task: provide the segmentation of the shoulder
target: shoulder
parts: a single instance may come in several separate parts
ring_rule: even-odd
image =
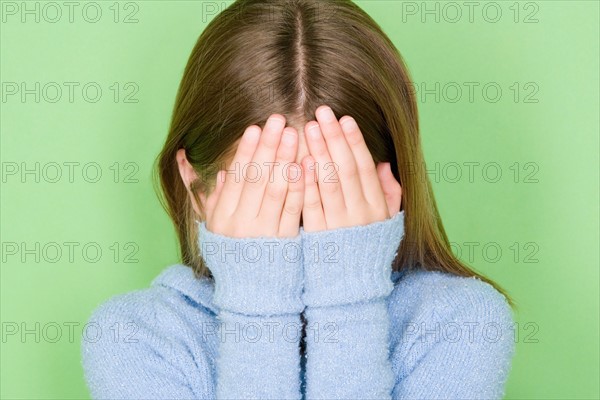
[[[388,308],[391,320],[393,341],[413,341],[432,330],[443,339],[445,336],[460,335],[464,338],[476,336],[484,341],[504,344],[507,349],[512,342],[514,331],[514,321],[513,312],[505,296],[488,283],[474,277],[464,277],[445,272],[419,269],[407,272],[397,281],[389,298]]]
[[[174,289],[158,285],[153,286],[120,294],[114,295],[97,306],[92,312],[87,324],[101,327],[110,326],[114,324],[130,324],[143,325],[154,330],[166,329],[176,323],[185,325],[189,322],[195,322],[210,319],[211,312]]]
[[[214,350],[213,340],[203,340],[202,330],[214,321],[213,315],[206,309],[175,288],[153,283],[151,287],[112,296],[93,310],[83,329],[81,351],[84,373],[90,392],[97,397],[132,398],[142,393],[181,393],[189,397],[189,389],[205,394],[210,392],[210,374]],[[208,378],[195,381],[189,379],[195,374],[201,377],[203,373]]]
[[[408,271],[396,282],[389,300],[391,358],[396,379],[400,384],[395,387],[394,398],[422,397],[425,389],[427,398],[502,398],[515,349],[512,311],[505,297],[491,285],[479,279],[463,277],[440,271],[421,270]],[[431,379],[435,376],[435,384],[427,386]]]
[[[202,305],[201,296],[191,296],[190,293],[199,294],[202,290],[193,290],[200,288],[201,284],[192,279],[188,267],[180,266],[171,266],[162,271],[149,287],[120,294],[114,295],[100,304],[93,310],[84,327],[82,338],[82,348],[84,359],[93,355],[110,352],[125,352],[151,348],[159,352],[173,351],[182,347],[189,347],[189,343],[196,340],[199,330],[215,322],[213,311]]]
[[[390,297],[390,307],[401,306],[406,310],[406,306],[417,312],[425,313],[429,310],[439,313],[444,311],[449,312],[483,312],[512,313],[506,297],[490,284],[475,277],[464,277],[441,271],[429,271],[422,269],[407,271],[395,284]]]

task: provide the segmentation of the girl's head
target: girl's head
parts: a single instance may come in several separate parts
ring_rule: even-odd
[[[288,125],[296,128],[300,135],[299,161],[307,152],[304,142],[303,126],[315,118],[315,109],[324,104],[330,106],[338,118],[348,114],[357,121],[375,162],[390,162],[395,176],[402,186],[402,208],[405,213],[405,234],[393,270],[419,267],[450,272],[462,276],[475,276],[492,284],[503,293],[500,287],[467,267],[453,255],[442,224],[427,174],[421,147],[416,102],[409,74],[400,54],[378,24],[350,0],[238,0],[211,21],[199,38],[187,63],[175,103],[169,134],[158,160],[158,171],[166,208],[174,222],[179,238],[183,263],[193,268],[197,276],[211,275],[200,258],[195,219],[203,218],[194,211],[193,203],[202,204],[192,193],[209,193],[219,170],[227,166],[245,129],[251,125],[263,126],[270,115],[276,113],[285,116]],[[186,187],[177,162],[188,164],[198,178]]]

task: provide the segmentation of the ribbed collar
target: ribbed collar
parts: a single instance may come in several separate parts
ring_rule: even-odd
[[[152,281],[151,286],[161,286],[170,288],[177,291],[216,314],[219,310],[212,302],[214,291],[214,283],[210,278],[206,277],[196,278],[191,267],[180,264],[176,264],[166,268]]]
[[[151,286],[155,287],[160,286],[173,289],[216,314],[218,313],[218,309],[212,302],[214,291],[214,283],[210,278],[206,277],[196,278],[191,267],[180,264],[176,264],[166,268],[152,281]],[[409,271],[404,270],[400,271],[393,271],[391,274],[391,280],[396,284]]]

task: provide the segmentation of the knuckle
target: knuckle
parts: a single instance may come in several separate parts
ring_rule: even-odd
[[[313,154],[319,158],[326,158],[327,155],[328,157],[328,150],[325,141],[314,146],[313,150]]]
[[[353,178],[357,176],[359,172],[357,166],[353,163],[347,163],[347,164],[340,168],[340,169],[339,173],[348,178]]]
[[[301,211],[302,213],[302,208],[300,204],[295,202],[291,202],[293,203],[286,203],[285,207],[284,208],[284,212],[291,215],[296,216],[300,215]]]
[[[270,200],[275,201],[282,201],[285,196],[286,192],[286,188],[278,185],[270,185],[267,191],[266,190],[266,195]]]
[[[288,192],[295,193],[301,193],[305,190],[304,189],[301,183],[297,182],[290,182],[288,188]]]
[[[273,137],[269,135],[265,135],[263,139],[260,143],[264,148],[271,150],[276,150],[279,146],[279,141],[277,137]]]
[[[352,130],[347,133],[346,137],[348,142],[350,146],[354,147],[359,146],[363,143],[363,139],[361,135],[357,134],[357,132],[353,130]]]
[[[308,177],[305,182],[305,187],[308,189],[314,189],[317,184],[317,183],[314,178],[314,174],[312,177]]]
[[[320,209],[321,207],[321,201],[318,199],[311,199],[307,201],[305,201],[304,206],[305,209],[313,211],[313,210]]]
[[[329,182],[331,183],[324,182],[322,185],[322,189],[327,193],[331,195],[331,194],[335,194],[339,193],[341,189],[340,185],[336,182]]]
[[[359,169],[361,175],[367,178],[374,178],[377,174],[377,172],[374,166],[374,165],[365,164],[360,166]]]
[[[336,129],[336,128],[335,124],[330,124],[325,126],[324,133],[330,140],[332,140],[337,143],[341,142],[343,138],[343,133],[340,129]]]
[[[268,172],[264,167],[265,166],[261,166],[257,168],[257,174],[256,178],[252,181],[249,183],[255,183],[260,186],[262,186],[266,184],[270,178],[270,174]]]

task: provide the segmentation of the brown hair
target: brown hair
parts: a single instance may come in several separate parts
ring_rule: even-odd
[[[298,127],[315,118],[314,112],[322,103],[330,106],[338,118],[346,114],[355,117],[375,162],[390,162],[395,176],[402,186],[402,208],[405,213],[405,235],[393,266],[394,270],[421,268],[448,272],[460,276],[477,278],[490,284],[505,296],[513,308],[514,302],[502,287],[471,269],[453,254],[439,214],[422,153],[416,101],[408,71],[397,49],[375,21],[350,0],[238,0],[213,19],[202,33],[191,53],[178,90],[167,140],[158,158],[156,171],[162,188],[162,203],[174,222],[179,239],[182,263],[192,267],[197,277],[211,275],[200,257],[194,212],[176,164],[176,152],[182,147],[199,177],[192,189],[209,191],[219,166],[223,166],[246,127],[256,124],[263,127],[269,115],[276,113],[284,115],[289,125]]]

